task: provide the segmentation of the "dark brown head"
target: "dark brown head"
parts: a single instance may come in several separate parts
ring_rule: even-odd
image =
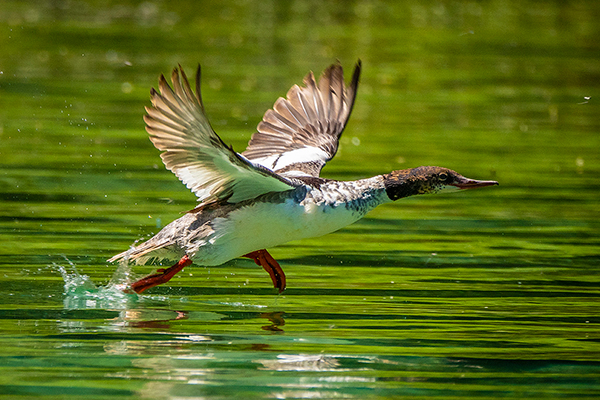
[[[462,189],[467,189],[476,188],[494,185],[498,185],[497,181],[483,181],[473,180],[465,177],[452,170],[446,168],[433,166],[423,166],[412,169],[398,170],[384,175],[384,183],[386,192],[389,198],[394,201],[404,197],[420,194],[436,193],[442,191],[454,191]]]

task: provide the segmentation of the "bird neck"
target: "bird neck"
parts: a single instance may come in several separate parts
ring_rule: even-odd
[[[342,206],[355,213],[363,215],[377,206],[390,200],[386,194],[382,175],[370,178],[353,181],[344,181],[328,180],[322,183],[319,187],[309,191],[307,194],[315,204],[325,204],[334,207]]]
[[[424,189],[423,182],[418,174],[414,174],[418,169],[414,168],[410,169],[392,171],[391,173],[382,175],[384,188],[387,195],[391,201],[396,201],[396,200],[414,195],[428,193]]]

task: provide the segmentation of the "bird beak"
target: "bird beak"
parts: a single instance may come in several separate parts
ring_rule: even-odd
[[[455,186],[459,189],[468,189],[479,188],[489,186],[498,185],[500,184],[496,181],[486,180],[474,180],[462,177],[464,178],[457,182],[452,185]]]

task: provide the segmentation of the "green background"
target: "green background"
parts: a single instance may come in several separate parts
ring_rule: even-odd
[[[155,1],[4,1],[0,7],[0,341],[0,394],[4,398],[155,398],[160,399],[299,398],[597,398],[600,394],[599,332],[600,168],[600,1],[250,1],[181,2]],[[267,274],[248,259],[236,259],[220,267],[190,266],[168,284],[138,296],[121,294],[106,284],[150,272],[152,267],[118,268],[104,260],[150,235],[195,205],[195,197],[163,166],[145,131],[142,116],[158,77],[180,63],[191,75],[199,62],[203,64],[203,98],[211,123],[225,141],[241,152],[264,113],[311,69],[317,74],[339,58],[349,79],[353,63],[361,58],[363,69],[356,105],[335,159],[322,171],[326,178],[350,180],[422,165],[441,165],[476,179],[497,179],[501,186],[450,195],[418,196],[380,207],[358,223],[328,236],[289,243],[269,250],[287,272],[288,289],[278,297]]]

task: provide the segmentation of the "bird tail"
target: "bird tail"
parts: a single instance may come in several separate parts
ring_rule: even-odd
[[[173,243],[169,240],[165,240],[158,242],[151,239],[137,246],[133,247],[128,250],[121,253],[115,255],[106,261],[109,262],[113,262],[122,259],[131,260],[135,260],[137,264],[144,264],[147,259],[154,258],[165,258],[158,254],[148,256],[149,253],[156,252],[161,253],[160,250],[164,249]]]

